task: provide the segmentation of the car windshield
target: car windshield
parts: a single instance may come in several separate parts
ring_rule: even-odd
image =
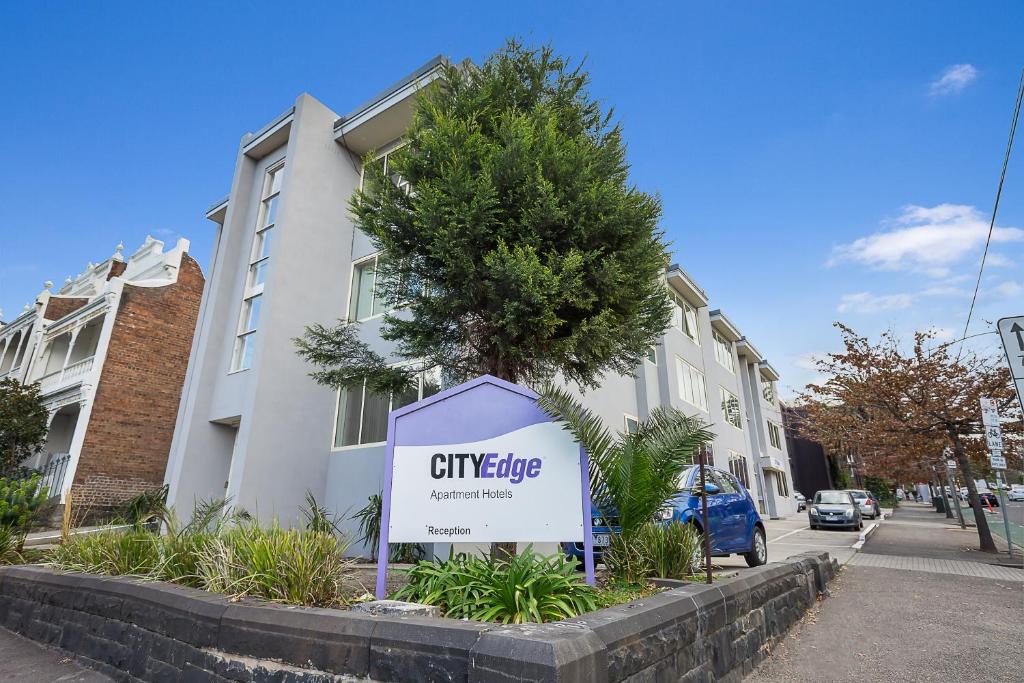
[[[849,494],[838,491],[827,491],[816,494],[816,503],[827,504],[849,504]]]
[[[851,491],[850,493],[854,499],[858,500],[867,498],[867,494],[863,492],[859,491]]]

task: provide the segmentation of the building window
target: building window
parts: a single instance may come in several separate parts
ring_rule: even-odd
[[[703,453],[705,460],[705,464],[712,467],[715,465],[714,458],[714,452],[712,443],[706,443],[698,449],[698,454]]]
[[[232,357],[231,372],[247,369],[251,366],[255,336],[260,316],[261,302],[276,222],[276,218],[283,174],[283,162],[267,170],[264,178],[261,193],[261,201],[245,284],[243,299]]]
[[[781,450],[782,446],[781,431],[779,425],[768,420],[768,432],[770,445],[774,448]]]
[[[635,434],[639,428],[639,421],[637,417],[625,413],[624,418],[625,434]]]
[[[704,411],[708,411],[705,380],[704,374],[683,359],[677,357],[677,371],[679,383],[680,398]]]
[[[786,476],[784,472],[775,472],[778,481],[779,493],[780,497],[787,497],[791,494],[789,494],[788,484]]]
[[[725,339],[714,330],[712,333],[714,344],[715,357],[718,363],[728,370],[731,373],[735,373],[731,343]]]
[[[744,488],[749,488],[749,481],[747,465],[747,460],[743,455],[735,451],[729,450],[729,470],[738,481],[742,484]]]
[[[733,394],[720,386],[720,394],[721,406],[725,420],[729,424],[739,429],[742,429],[742,422],[739,399]]]
[[[418,374],[413,385],[403,392],[383,395],[367,390],[365,382],[361,388],[353,390],[343,389],[338,392],[338,398],[334,442],[335,448],[382,442],[387,439],[387,425],[389,412],[440,392],[441,378],[440,370],[436,368]]]
[[[673,293],[670,296],[674,306],[672,314],[672,324],[695,343],[699,345],[699,336],[697,312],[695,308],[679,296]]]
[[[378,286],[378,267],[380,260],[379,254],[353,264],[348,318],[349,322],[361,321],[384,313],[389,310]]]
[[[646,357],[648,361],[657,366],[657,361],[656,350],[653,346],[648,351]]]
[[[377,165],[382,165],[385,173],[389,175],[392,183],[400,189],[406,192],[410,192],[410,184],[403,178],[396,173],[390,173],[390,156],[404,145],[404,143],[385,153],[378,156],[369,164],[363,168],[360,183],[360,187],[366,194],[374,194],[375,188],[370,184],[372,179],[368,177],[366,171],[371,167]]]
[[[762,389],[762,394],[766,402],[774,404],[776,400],[776,389],[774,381],[762,377],[761,381]]]

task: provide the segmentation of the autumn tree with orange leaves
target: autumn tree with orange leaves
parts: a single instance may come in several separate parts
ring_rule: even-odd
[[[1020,456],[1020,412],[1009,373],[1001,358],[985,357],[964,349],[957,354],[952,344],[936,344],[933,333],[917,332],[910,352],[905,354],[895,333],[886,332],[876,343],[838,322],[845,350],[817,360],[817,370],[826,377],[822,383],[809,385],[799,399],[807,415],[798,429],[834,452],[855,454],[866,474],[898,481],[913,477],[931,481],[934,466],[944,467],[941,456],[945,447],[951,450],[967,486],[982,551],[997,552],[975,484],[975,473],[987,457],[979,403],[981,397],[996,399],[1004,424],[1005,455],[1017,462]]]

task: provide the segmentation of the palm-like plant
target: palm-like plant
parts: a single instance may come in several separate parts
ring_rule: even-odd
[[[643,526],[654,518],[670,499],[678,494],[680,476],[692,463],[698,448],[711,441],[714,435],[707,429],[709,425],[695,417],[689,417],[674,408],[656,407],[634,433],[613,433],[593,414],[564,389],[550,385],[542,391],[537,403],[544,411],[563,424],[586,449],[589,457],[591,497],[603,516],[618,518],[623,543],[627,545],[634,539]]]

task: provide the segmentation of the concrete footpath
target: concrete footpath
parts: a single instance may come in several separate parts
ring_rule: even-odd
[[[830,597],[820,603],[790,632],[747,681],[811,681],[888,680],[912,681],[1021,680],[1020,636],[1024,614],[1024,568],[1008,563],[1005,558],[978,551],[976,530],[962,530],[925,505],[905,504],[887,519],[848,562],[830,588]]]
[[[0,681],[22,681],[29,683],[106,683],[114,680],[98,672],[81,667],[66,653],[43,646],[0,627]]]

